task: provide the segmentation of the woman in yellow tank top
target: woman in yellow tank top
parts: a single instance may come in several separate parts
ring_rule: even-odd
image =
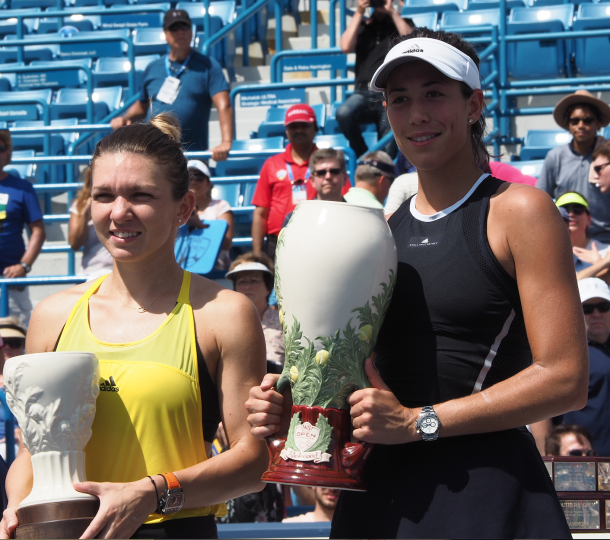
[[[174,257],[176,229],[188,219],[194,208],[194,195],[188,190],[189,176],[181,145],[179,125],[170,115],[159,115],[149,123],[122,127],[98,143],[92,161],[92,218],[99,238],[115,260],[112,272],[92,283],[85,283],[47,298],[37,306],[31,320],[26,347],[27,353],[69,350],[92,351],[99,357],[102,377],[92,437],[85,450],[88,482],[74,485],[79,490],[100,498],[100,509],[83,538],[192,538],[217,537],[214,516],[225,513],[224,501],[263,488],[260,478],[268,462],[266,448],[250,434],[244,404],[249,389],[265,374],[265,340],[255,308],[247,298],[203,278],[181,270]],[[17,525],[15,509],[31,490],[32,475],[29,451],[22,448],[7,477],[8,508],[0,525],[0,536],[7,539]],[[221,417],[231,449],[208,461],[213,435]],[[175,490],[177,497],[168,497],[168,487]]]

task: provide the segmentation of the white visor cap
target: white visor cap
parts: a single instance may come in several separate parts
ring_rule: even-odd
[[[203,162],[199,160],[189,160],[187,164],[187,168],[190,169],[194,169],[199,170],[199,171],[210,179],[211,178],[211,174],[209,169],[207,165]]]
[[[453,46],[438,40],[429,38],[412,38],[401,42],[392,48],[385,58],[384,62],[376,71],[370,83],[370,90],[380,92],[385,90],[388,76],[392,70],[401,64],[412,61],[421,60],[429,63],[449,78],[463,82],[472,89],[481,89],[479,72],[473,60]]]
[[[594,298],[599,298],[610,301],[610,290],[607,284],[602,280],[598,278],[586,278],[577,282],[581,301],[581,303]]]

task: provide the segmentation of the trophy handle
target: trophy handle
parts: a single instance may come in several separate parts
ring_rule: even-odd
[[[286,437],[280,437],[275,434],[266,438],[271,460],[272,461],[281,454],[280,453],[284,446],[286,441]]]
[[[345,472],[351,476],[359,476],[365,463],[369,456],[374,444],[366,442],[360,441],[355,443],[347,442],[341,452],[341,461]]]

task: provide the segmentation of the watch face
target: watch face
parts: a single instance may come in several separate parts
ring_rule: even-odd
[[[438,427],[438,423],[437,419],[431,416],[426,416],[421,422],[421,431],[427,434],[431,434],[435,433]]]
[[[180,492],[181,493],[169,493],[166,504],[164,509],[164,513],[173,513],[178,511],[182,508],[184,501],[184,493]]]

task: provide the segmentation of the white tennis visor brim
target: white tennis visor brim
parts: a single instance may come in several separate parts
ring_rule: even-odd
[[[392,70],[404,63],[419,60],[424,61],[432,65],[442,73],[451,79],[463,82],[472,89],[481,89],[479,72],[473,60],[453,46],[438,40],[429,38],[412,38],[395,45],[386,56],[384,61],[375,73],[370,83],[370,90],[380,92],[385,91],[388,77]]]

